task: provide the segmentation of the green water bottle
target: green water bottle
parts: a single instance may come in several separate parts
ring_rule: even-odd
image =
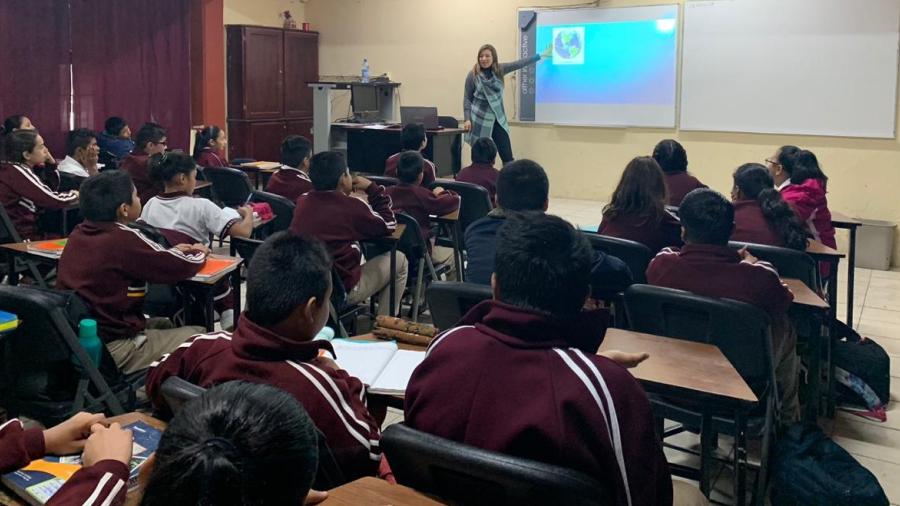
[[[101,358],[103,344],[97,333],[97,322],[93,319],[82,319],[79,323],[79,341],[89,357],[93,361],[95,366],[99,366]]]

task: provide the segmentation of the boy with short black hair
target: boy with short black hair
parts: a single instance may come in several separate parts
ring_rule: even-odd
[[[147,394],[156,408],[169,411],[161,392],[161,386],[167,378],[174,376],[205,387],[233,380],[245,380],[281,388],[297,398],[326,437],[328,444],[348,479],[374,474],[381,458],[379,446],[380,426],[365,407],[365,386],[330,360],[319,356],[320,349],[334,353],[329,340],[312,340],[326,323],[329,315],[329,299],[332,291],[330,259],[320,241],[283,232],[271,236],[255,253],[248,270],[246,314],[239,320],[233,334],[220,332],[197,336],[153,365],[147,378]]]
[[[59,172],[67,173],[77,177],[82,181],[90,176],[98,174],[103,165],[98,163],[100,150],[98,146],[96,134],[91,130],[84,128],[79,128],[68,132],[67,137],[67,156],[59,163],[58,168]]]
[[[149,157],[155,154],[164,153],[168,147],[166,129],[155,123],[149,122],[143,125],[138,132],[135,139],[135,147],[129,155],[121,159],[119,168],[130,175],[138,193],[141,204],[145,204],[151,198],[163,192],[163,185],[151,178],[148,163]]]
[[[456,181],[466,182],[479,185],[486,189],[490,196],[491,202],[496,206],[496,188],[499,172],[494,166],[497,154],[497,149],[492,139],[488,138],[479,138],[474,141],[472,145],[471,152],[472,164],[462,169],[456,176]]]
[[[309,140],[299,135],[292,135],[285,138],[281,145],[281,167],[270,178],[266,186],[266,191],[282,196],[295,203],[299,196],[312,190],[313,186],[309,176],[310,159],[312,154],[312,146]]]
[[[427,137],[424,125],[415,123],[409,123],[403,127],[401,134],[402,144],[401,152],[391,155],[386,161],[384,175],[391,177],[397,177],[397,166],[401,153],[408,151],[415,151],[421,154],[425,149],[427,145]],[[424,162],[422,186],[428,186],[434,182],[436,178],[436,171],[434,163],[429,160],[425,159]]]
[[[465,242],[467,254],[466,273],[465,281],[488,285],[495,268],[495,254],[498,243],[498,230],[509,215],[522,212],[546,212],[549,204],[549,181],[543,168],[533,160],[521,159],[509,163],[500,171],[497,183],[497,207],[486,216],[472,223],[465,232]],[[598,298],[608,294],[621,292],[633,282],[632,274],[626,264],[616,257],[596,251],[591,274],[592,295]]]
[[[640,385],[623,366],[596,353],[606,330],[607,311],[582,311],[591,290],[589,282],[594,253],[586,238],[561,218],[534,212],[509,217],[500,230],[495,273],[492,279],[493,300],[477,304],[455,328],[445,331],[433,341],[422,364],[414,371],[406,391],[405,423],[418,430],[488,450],[536,460],[581,471],[603,483],[618,505],[672,505],[672,482],[667,463],[654,429],[651,405]]]
[[[99,337],[104,341],[117,366],[127,374],[145,369],[160,356],[175,349],[190,336],[204,330],[199,327],[171,328],[171,323],[165,320],[169,328],[150,328],[162,325],[160,321],[147,322],[143,312],[143,305],[148,283],[173,284],[193,276],[204,266],[209,249],[199,244],[182,244],[166,249],[129,226],[141,215],[141,205],[135,188],[127,172],[109,171],[87,179],[81,186],[81,209],[85,219],[72,233],[59,260],[57,288],[75,291],[88,305],[97,321]]]
[[[704,296],[731,299],[751,304],[765,310],[773,322],[773,350],[777,378],[781,392],[781,422],[788,424],[799,419],[799,401],[797,396],[799,363],[796,353],[796,335],[787,315],[794,297],[787,286],[783,284],[776,269],[767,262],[760,261],[747,252],[746,248],[739,251],[727,246],[734,228],[734,209],[732,203],[722,195],[710,189],[696,189],[686,195],[679,209],[684,245],[681,249],[665,248],[651,261],[647,271],[647,279],[650,284],[688,291]]]
[[[348,303],[357,304],[380,292],[378,314],[388,314],[390,305],[390,253],[384,253],[373,258],[363,259],[360,241],[376,239],[388,236],[396,230],[396,220],[391,207],[391,200],[383,187],[363,177],[350,175],[343,155],[338,152],[322,152],[313,156],[310,163],[310,176],[314,190],[298,197],[290,229],[293,234],[313,236],[325,243],[347,292]],[[407,260],[403,252],[396,252],[395,307],[398,311],[407,278]],[[367,201],[349,195],[354,191],[366,193]]]
[[[441,246],[434,246],[432,238],[430,215],[442,216],[459,209],[460,197],[439,187],[429,190],[422,186],[424,160],[418,152],[412,151],[407,151],[400,154],[397,169],[397,173],[400,184],[386,188],[385,193],[392,199],[392,206],[395,211],[408,214],[418,222],[423,238],[431,249],[432,260],[438,265],[452,261],[454,249]]]

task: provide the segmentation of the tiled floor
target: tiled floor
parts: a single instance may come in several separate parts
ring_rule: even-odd
[[[875,271],[857,268],[855,281],[854,324],[860,333],[874,339],[885,348],[891,357],[891,382],[892,402],[889,407],[887,423],[877,423],[840,412],[833,421],[823,421],[823,425],[832,438],[849,452],[863,465],[876,475],[886,492],[892,505],[900,505],[900,442],[900,354],[900,271]],[[602,202],[565,199],[551,199],[548,212],[561,216],[581,228],[596,227],[599,223],[602,210]],[[841,318],[846,314],[846,307],[842,302],[846,292],[846,262],[841,265],[838,313]],[[384,426],[402,421],[402,412],[390,409]],[[723,476],[715,485],[725,495],[730,494],[731,486],[727,476]],[[839,249],[846,250],[846,235],[838,231]],[[686,435],[681,443],[689,445],[696,443],[694,435]],[[670,459],[684,459],[674,454],[670,454]]]

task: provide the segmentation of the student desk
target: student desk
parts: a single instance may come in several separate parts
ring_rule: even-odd
[[[401,506],[424,506],[445,504],[415,490],[402,485],[387,483],[389,482],[373,477],[365,477],[328,491],[328,498],[320,504],[327,506],[380,506],[384,505]]]
[[[230,277],[235,300],[235,324],[238,320],[241,297],[240,268],[244,259],[218,255],[210,255],[210,258],[234,258],[237,262],[215,276],[208,278],[192,277],[177,284],[201,291],[204,302],[204,315],[207,332],[212,332],[214,328],[214,315],[213,310],[215,290],[225,278]],[[59,256],[49,253],[29,248],[29,244],[38,244],[42,242],[54,242],[59,239],[54,240],[3,244],[0,247],[6,255],[8,264],[8,277],[10,285],[18,285],[19,276],[15,269],[15,258],[21,258],[28,260],[34,260],[55,266],[59,263]],[[42,278],[36,281],[41,288],[50,288]],[[185,298],[185,310],[189,309],[189,299]]]
[[[829,263],[832,276],[828,283],[828,300],[831,305],[830,312],[830,316],[836,319],[837,315],[838,279],[838,268],[840,259],[845,258],[844,254],[815,240],[809,240],[806,251],[814,260]],[[848,292],[848,297],[852,297],[852,287]],[[853,300],[848,300],[849,304]],[[850,280],[848,274],[848,282]]]
[[[123,426],[135,422],[142,421],[153,427],[162,431],[166,429],[166,423],[142,413],[132,412],[112,417],[105,419],[110,423],[117,422]],[[11,490],[4,485],[0,484],[0,504],[11,506],[27,506],[29,503],[22,499]],[[141,498],[141,490],[137,489],[127,493],[125,502],[125,506],[139,506]]]
[[[457,210],[442,216],[430,216],[430,219],[442,225],[447,225],[450,231],[452,241],[454,245],[454,262],[457,278],[461,282],[465,281],[463,265],[461,234],[459,227],[459,208]]]
[[[857,228],[863,224],[861,222],[838,212],[831,211],[832,225],[836,228],[848,229],[849,233],[848,264],[848,274],[847,281],[848,283],[846,323],[849,327],[853,328],[853,305],[855,274],[856,242],[856,238]]]
[[[256,190],[260,189],[261,183],[265,178],[266,182],[270,176],[280,168],[280,164],[277,162],[249,162],[238,165],[229,165],[229,167],[238,169],[243,171],[249,175],[252,175],[254,180],[254,186]]]
[[[403,125],[382,125],[347,123],[331,123],[332,145],[339,144],[346,138],[347,162],[351,170],[380,175],[384,173],[386,160],[392,155],[402,150],[401,134]],[[435,163],[436,177],[450,177],[459,172],[461,165],[461,137],[465,131],[460,128],[441,128],[426,130],[427,144],[422,153],[423,157]]]
[[[814,318],[820,322],[820,332],[818,336],[813,336],[809,344],[809,389],[812,393],[807,402],[806,411],[803,415],[804,419],[815,423],[818,417],[821,392],[821,379],[823,370],[828,370],[826,400],[829,412],[833,409],[832,405],[833,393],[833,363],[831,359],[831,341],[828,323],[831,316],[831,306],[799,279],[782,278],[782,282],[790,289],[794,296],[793,307],[797,310]],[[827,369],[823,367],[822,361],[823,351],[828,360]]]
[[[212,182],[208,181],[197,181],[193,193],[197,194],[206,189],[212,187]]]

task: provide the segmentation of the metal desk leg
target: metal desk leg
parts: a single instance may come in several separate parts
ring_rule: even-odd
[[[389,308],[390,316],[397,316],[397,310],[395,302],[396,298],[396,254],[398,243],[398,241],[392,241],[390,256],[390,262],[389,293],[390,297],[389,304]]]
[[[214,301],[215,287],[218,285],[211,285],[206,291],[204,295],[204,316],[207,332],[214,332]]]
[[[806,410],[804,414],[804,418],[806,422],[816,423],[819,415],[819,403],[821,396],[822,356],[823,350],[823,344],[826,338],[824,329],[825,321],[823,320],[819,325],[819,330],[818,335],[810,337],[809,348],[809,384],[808,388],[810,393],[807,402]],[[815,316],[816,319],[827,317],[820,313]]]
[[[231,281],[233,294],[234,308],[234,317],[233,315],[234,328],[237,328],[237,324],[241,313],[241,266],[238,266],[231,274]]]
[[[460,237],[459,223],[456,220],[451,227],[451,232],[454,245],[454,262],[457,275],[457,279],[461,282],[465,281],[464,265],[462,247],[462,243]]]
[[[747,468],[746,457],[746,432],[744,415],[739,410],[735,410],[735,423],[734,446],[733,452],[734,478],[734,490],[735,504],[741,506],[745,504],[746,500],[746,472]],[[764,462],[760,465],[766,465]]]
[[[848,256],[848,277],[847,302],[846,323],[848,327],[853,328],[853,307],[855,283],[855,266],[856,244],[856,227],[854,226],[849,228],[850,238],[850,242]]]
[[[717,436],[712,427],[712,417],[708,414],[703,414],[701,420],[700,437],[701,441],[700,456],[700,466],[699,487],[704,496],[709,498],[711,490],[711,476],[713,456],[713,450],[717,443],[712,439]]]
[[[837,317],[837,307],[839,267],[839,260],[835,259],[833,261],[829,261],[831,273],[831,278],[828,284],[828,293],[829,313],[830,317],[836,319]]]

